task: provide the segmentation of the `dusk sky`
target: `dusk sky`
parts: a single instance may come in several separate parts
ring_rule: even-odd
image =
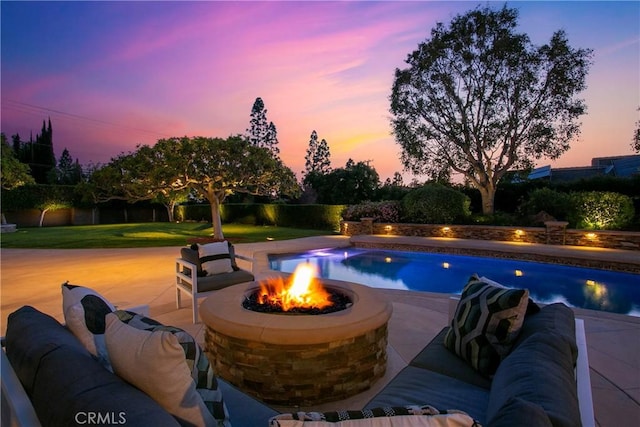
[[[329,143],[333,168],[342,167],[349,158],[359,161],[371,160],[382,180],[401,170],[400,149],[390,132],[389,98],[395,69],[405,67],[404,59],[426,38],[437,21],[447,23],[455,16],[487,2],[354,2],[238,2],[4,2],[0,3],[1,21],[1,129],[9,138],[18,132],[24,141],[39,132],[43,121],[51,117],[56,157],[66,148],[83,164],[107,162],[119,153],[134,150],[137,144],[153,144],[160,138],[184,135],[222,137],[246,132],[256,96],[264,99],[268,120],[276,124],[282,161],[300,176],[310,135],[314,130]],[[631,142],[640,104],[640,2],[535,2],[507,2],[520,11],[518,32],[527,33],[535,45],[545,44],[555,30],[565,29],[571,47],[594,49],[594,62],[587,78],[588,89],[582,93],[589,111],[582,118],[582,134],[569,151],[554,163],[543,158],[537,165],[576,166],[589,165],[592,157],[631,154]],[[501,8],[504,2],[488,2],[492,8]]]

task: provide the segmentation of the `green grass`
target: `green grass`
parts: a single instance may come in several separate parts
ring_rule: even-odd
[[[188,222],[190,223],[147,223],[49,227],[37,228],[19,228],[17,232],[11,233],[3,233],[0,237],[0,247],[5,248],[49,248],[53,249],[88,248],[123,248],[146,247],[179,246],[187,244],[188,240],[211,237],[213,230],[209,224]],[[332,234],[328,231],[301,229],[271,226],[257,226],[238,224],[223,224],[224,237],[235,243],[244,243],[261,242],[269,240],[284,240],[311,236]]]

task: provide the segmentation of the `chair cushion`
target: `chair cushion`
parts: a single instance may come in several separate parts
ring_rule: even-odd
[[[83,414],[98,413],[109,417],[113,424],[134,425],[179,426],[174,418],[165,411],[151,398],[104,368],[94,358],[70,331],[53,318],[29,306],[25,306],[9,315],[6,334],[6,349],[7,357],[30,398],[35,411],[43,425],[66,427],[72,425],[87,424],[86,419],[82,419]]]
[[[105,320],[105,316],[109,313],[115,310],[115,307],[105,298],[96,291],[88,287],[73,285],[67,282],[61,285],[62,290],[63,310],[66,325],[86,348],[108,369],[110,369],[106,348],[104,342]]]
[[[215,242],[202,245],[198,245],[199,260],[203,271],[209,276],[224,273],[229,273],[234,271],[232,265],[228,242],[225,241],[221,242]]]
[[[446,334],[444,343],[447,348],[465,360],[475,369],[483,375],[490,376],[494,374],[502,358],[506,357],[522,325],[527,309],[529,293],[527,289],[509,289],[488,284],[474,275],[464,288],[451,323],[451,328]]]
[[[228,425],[228,414],[214,374],[207,358],[191,335],[181,329],[162,325],[155,321],[131,312],[117,311],[107,316],[106,343],[115,373],[121,376],[148,394],[179,420],[197,425]]]
[[[511,352],[507,358],[502,361],[493,379],[487,410],[487,419],[491,420],[499,416],[502,408],[506,406],[510,398],[518,398],[541,406],[555,427],[571,427],[580,425],[580,415],[572,359],[572,352],[570,343],[558,334],[543,332],[533,334]]]
[[[254,275],[246,270],[239,270],[229,273],[216,275],[203,277],[198,278],[198,292],[205,292],[222,289],[223,288],[240,283],[249,282],[254,281]]]

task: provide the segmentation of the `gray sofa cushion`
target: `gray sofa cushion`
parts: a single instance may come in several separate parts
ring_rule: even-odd
[[[534,403],[518,398],[511,397],[507,401],[494,417],[488,421],[488,427],[512,427],[516,426],[539,427],[552,427],[552,423],[542,407]]]
[[[578,427],[581,423],[571,352],[571,343],[561,335],[547,332],[537,332],[528,337],[515,348],[507,358],[503,360],[494,376],[487,408],[487,419],[491,420],[499,414],[501,408],[505,406],[510,398],[519,398],[541,406],[555,427]]]
[[[100,414],[114,424],[139,425],[178,426],[177,421],[144,393],[128,384],[101,366],[73,335],[73,334],[51,317],[31,307],[25,306],[10,315],[7,323],[6,344],[7,357],[24,387],[43,426],[59,426],[64,427],[87,423],[87,419],[81,418],[88,413]]]
[[[484,388],[489,389],[491,385],[491,381],[487,378],[472,368],[467,362],[445,347],[444,343],[444,339],[449,327],[445,327],[440,332],[410,363],[411,366],[426,369]]]
[[[530,336],[538,332],[542,332],[553,333],[562,336],[570,345],[571,351],[571,355],[574,365],[577,358],[577,345],[575,339],[575,316],[572,310],[562,303],[555,303],[542,307],[538,313],[526,316],[523,325],[517,338],[514,344],[514,348],[521,344]]]
[[[198,292],[204,292],[221,289],[234,284],[245,282],[250,282],[254,280],[254,276],[250,272],[243,270],[238,270],[230,273],[225,273],[211,276],[201,277],[198,278]]]
[[[229,411],[230,417],[230,421],[233,427],[246,427],[267,426],[270,418],[278,414],[278,412],[263,403],[244,393],[222,379],[218,379],[218,385],[224,396],[226,405]]]
[[[377,395],[366,405],[366,409],[389,406],[422,405],[431,405],[440,410],[457,409],[465,412],[482,424],[484,424],[489,395],[489,390],[434,372],[412,366],[407,366]]]

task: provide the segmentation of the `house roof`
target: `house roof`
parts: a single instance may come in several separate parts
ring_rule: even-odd
[[[593,158],[590,166],[586,166],[559,168],[553,168],[549,165],[543,166],[535,169],[528,175],[528,179],[532,180],[537,179],[548,179],[552,181],[572,181],[587,178],[604,175],[620,177],[630,177],[640,173],[640,155],[625,155],[627,156],[603,157]]]

